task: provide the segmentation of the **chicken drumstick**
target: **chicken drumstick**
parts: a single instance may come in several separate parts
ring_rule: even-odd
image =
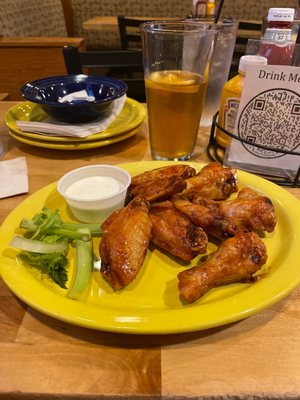
[[[178,275],[179,282],[178,287],[181,299],[186,303],[192,303],[199,299],[207,292],[214,287],[220,285],[234,282],[249,281],[255,272],[256,272],[267,262],[267,251],[265,245],[256,233],[252,232],[246,233],[239,233],[232,238],[225,240],[218,249],[207,261],[190,269],[180,272]]]

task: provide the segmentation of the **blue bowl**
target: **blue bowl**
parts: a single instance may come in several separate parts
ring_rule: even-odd
[[[69,123],[82,123],[92,121],[102,116],[108,111],[112,104],[112,101],[122,96],[127,93],[127,86],[123,81],[116,79],[104,76],[70,75],[64,76],[56,76],[32,81],[21,87],[20,92],[23,97],[27,100],[38,104],[44,109],[46,113],[58,120]],[[94,97],[94,101],[90,101],[77,99],[70,102],[59,102],[65,95],[85,90],[87,94]]]

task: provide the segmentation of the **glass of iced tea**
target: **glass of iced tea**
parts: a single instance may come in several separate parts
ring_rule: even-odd
[[[193,155],[197,139],[200,120],[204,103],[210,64],[216,32],[209,24],[200,22],[178,21],[158,21],[148,22],[141,25],[143,48],[145,81],[150,143],[152,158],[159,160],[188,160]]]

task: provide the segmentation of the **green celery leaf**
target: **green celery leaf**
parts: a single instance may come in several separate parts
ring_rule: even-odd
[[[68,276],[66,268],[68,265],[68,260],[62,253],[43,254],[28,252],[24,252],[20,254],[21,259],[28,264],[37,268],[43,273],[45,274],[55,282],[61,287],[65,289],[67,288],[66,284],[68,279]]]

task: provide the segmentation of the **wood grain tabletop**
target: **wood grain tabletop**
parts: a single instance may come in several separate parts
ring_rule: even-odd
[[[82,27],[84,30],[107,31],[119,31],[118,22],[118,20],[116,16],[95,16],[83,22]],[[127,18],[130,18],[144,20],[165,20],[165,18],[160,17],[138,16],[127,16]],[[178,19],[176,18],[168,18],[169,20],[172,19]],[[136,28],[132,30],[137,30],[137,28]]]
[[[235,323],[207,330],[169,335],[134,335],[104,332],[76,326],[54,319],[35,310],[16,297],[0,279],[0,399],[102,399],[170,399],[174,400],[265,399],[300,399],[300,288],[295,289],[289,296],[270,307],[250,317]],[[4,119],[6,111],[16,103],[3,100],[0,104],[0,137],[4,144],[3,161],[25,155],[28,165],[29,193],[0,200],[0,224],[8,214],[29,195],[48,184],[57,180],[65,173],[74,168],[95,163],[115,164],[151,160],[146,121],[137,135],[118,143],[103,148],[77,151],[62,151],[45,149],[23,144],[10,137]],[[208,137],[208,129],[200,129],[194,161],[208,161],[205,150]],[[300,200],[300,189],[287,189],[295,196]]]

